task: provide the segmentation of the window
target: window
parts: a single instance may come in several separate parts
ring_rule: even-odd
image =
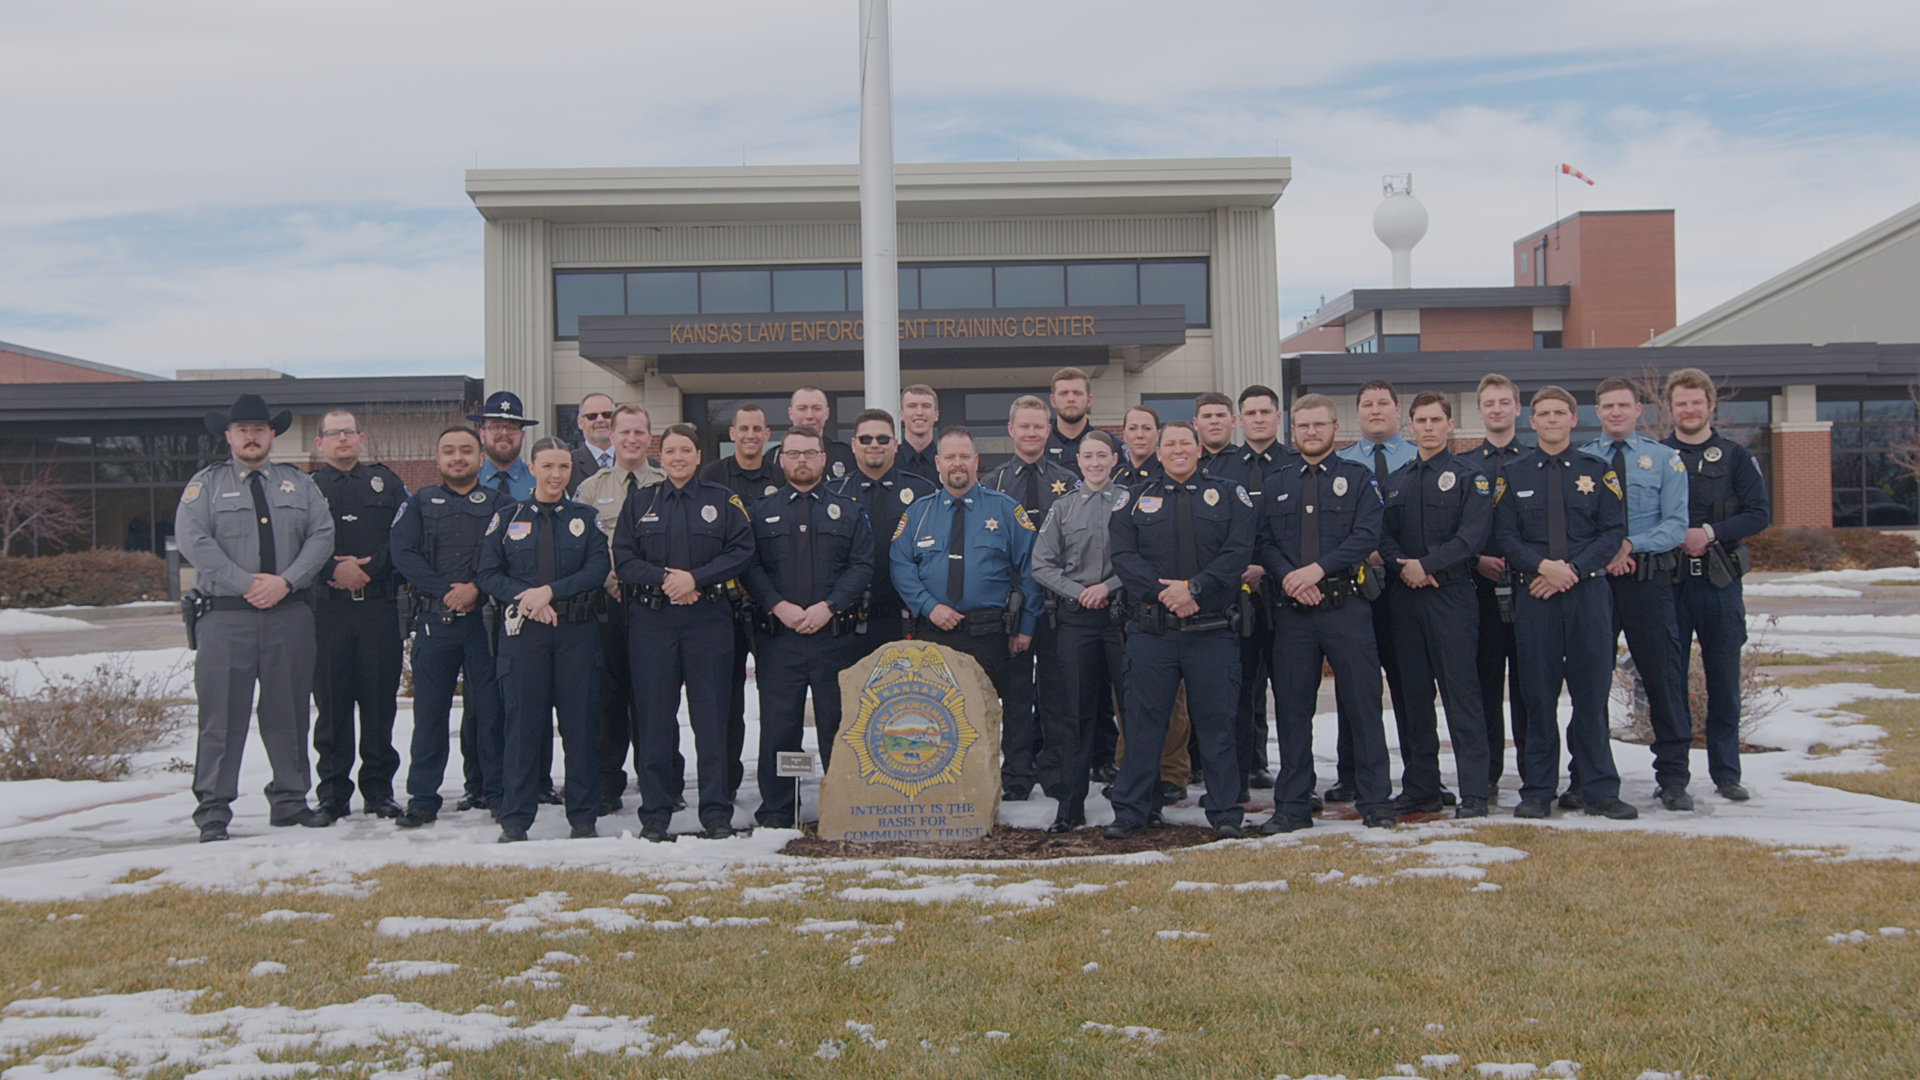
[[[634,273],[627,275],[627,308],[624,314],[637,315],[664,315],[695,314],[699,312],[699,283],[697,274],[690,271]]]
[[[1142,403],[1154,409],[1159,416],[1163,425],[1169,421],[1178,420],[1193,421],[1196,411],[1193,395],[1150,395],[1142,395]]]
[[[1066,267],[1067,289],[1067,303],[1073,306],[1132,306],[1139,303],[1139,289],[1137,265],[1130,264],[1073,264]]]
[[[921,307],[929,309],[952,309],[991,308],[993,304],[993,268],[988,266],[942,266],[920,268]]]
[[[902,311],[919,309],[919,271],[915,268],[898,268],[897,307]],[[863,286],[863,271],[857,268],[847,270],[848,310],[861,311],[864,305]]]
[[[1533,335],[1533,348],[1537,350],[1546,349],[1559,349],[1563,347],[1563,331],[1536,331]]]
[[[995,307],[1038,307],[1055,308],[1065,306],[1064,266],[1043,264],[1031,265],[1002,266],[995,268]]]
[[[848,272],[842,269],[793,269],[772,271],[773,311],[780,312],[844,311],[848,308],[847,285]]]
[[[1381,337],[1381,352],[1420,352],[1420,336],[1416,334],[1386,334]]]
[[[1920,523],[1920,490],[1909,456],[1920,443],[1920,420],[1911,396],[1888,396],[1885,390],[1850,391],[1836,387],[1833,400],[1825,400],[1829,390],[1822,388],[1816,416],[1831,423],[1831,473],[1834,526],[1868,527],[1910,526]],[[1724,403],[1716,411],[1716,421],[1728,406]]]
[[[730,271],[703,271],[700,275],[700,313],[768,313],[771,309],[768,272],[751,270]]]
[[[1188,326],[1204,326],[1209,324],[1208,281],[1208,264],[1203,262],[1143,262],[1140,266],[1140,303],[1144,305],[1163,304],[1180,304],[1186,306]]]
[[[569,273],[555,275],[554,298],[557,336],[569,338],[578,336],[578,318],[583,315],[618,315],[626,313],[623,275],[616,273]]]
[[[1379,351],[1379,339],[1375,337],[1370,337],[1347,347],[1347,352],[1351,354],[1371,354]]]

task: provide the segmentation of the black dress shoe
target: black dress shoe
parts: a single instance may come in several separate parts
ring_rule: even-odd
[[[318,809],[332,820],[337,821],[350,816],[351,812],[350,805],[322,805]]]
[[[1031,794],[1031,788],[1025,789],[1013,786],[1003,787],[1001,798],[1003,802],[1020,802],[1027,801]]]
[[[396,826],[402,829],[418,828],[432,823],[437,820],[437,814],[420,807],[409,806],[399,814],[395,820]]]
[[[1324,801],[1328,803],[1351,803],[1357,800],[1357,792],[1355,788],[1342,785],[1335,785],[1324,792]]]
[[[1258,831],[1263,835],[1270,836],[1293,832],[1311,828],[1313,823],[1311,818],[1296,815],[1276,813],[1258,827]]]
[[[1513,813],[1514,818],[1533,819],[1546,819],[1551,817],[1552,804],[1551,800],[1544,798],[1521,798]]]
[[[403,813],[403,809],[393,798],[389,797],[384,799],[367,800],[364,806],[366,813],[382,819],[396,819]]]
[[[1103,838],[1110,840],[1124,840],[1132,837],[1142,830],[1143,826],[1117,821],[1103,828],[1102,833]]]
[[[1442,803],[1446,806],[1453,806],[1457,805],[1458,799],[1455,793],[1451,790],[1443,787],[1440,796]]]
[[[1362,820],[1363,825],[1368,828],[1393,828],[1397,826],[1398,822],[1393,810],[1385,808],[1376,808],[1365,813]]]
[[[1100,791],[1101,797],[1111,800],[1113,794],[1114,786],[1111,782],[1101,787]]]
[[[1205,780],[1203,772],[1196,770],[1190,772],[1187,786],[1192,787],[1205,787]]]
[[[485,808],[486,804],[482,795],[476,793],[468,792],[457,802],[455,808],[456,812],[462,812]]]
[[[1585,801],[1579,788],[1570,788],[1558,798],[1558,805],[1560,809],[1572,811],[1584,809]]]
[[[227,841],[229,837],[227,825],[221,823],[209,823],[200,827],[199,832],[199,843],[205,843]]]
[[[1324,810],[1324,803],[1322,797],[1318,794],[1309,794],[1309,804],[1310,812],[1320,812]]]
[[[537,796],[537,803],[544,805],[564,805],[564,800],[558,791],[550,786],[541,790]]]
[[[1614,820],[1634,820],[1639,816],[1637,808],[1617,798],[1586,800],[1582,811],[1589,816],[1602,816]]]
[[[1187,796],[1187,790],[1177,783],[1169,781],[1163,781],[1158,784],[1158,794],[1160,806],[1174,805],[1184,800]]]
[[[794,829],[794,819],[789,816],[768,816],[766,817],[756,817],[756,823],[760,828],[777,829]]]
[[[1107,763],[1093,768],[1090,773],[1090,782],[1104,784],[1111,783],[1117,779],[1119,771],[1117,766],[1111,763]]]
[[[1212,826],[1215,840],[1240,839],[1247,835],[1243,824],[1230,822],[1221,822]]]
[[[1264,790],[1275,788],[1275,780],[1271,772],[1264,767],[1254,770],[1249,776],[1247,782],[1250,788]]]
[[[725,839],[734,836],[738,830],[734,829],[728,821],[716,820],[714,822],[704,825],[702,835],[708,839]]]
[[[1243,784],[1240,788],[1237,794],[1236,803],[1243,804],[1251,801],[1252,796],[1250,786]]]
[[[1047,827],[1046,832],[1050,834],[1064,834],[1083,827],[1086,823],[1084,818],[1057,818]]]
[[[1427,813],[1442,813],[1446,804],[1441,797],[1435,797],[1423,799],[1409,795],[1403,791],[1400,795],[1396,796],[1393,801],[1393,809],[1396,814]]]
[[[668,831],[668,825],[664,822],[655,823],[649,822],[642,822],[641,837],[646,840],[653,843],[668,843],[675,842],[676,837]]]
[[[602,802],[598,809],[597,816],[606,816],[619,813],[624,810],[623,798],[616,796]]]
[[[687,809],[688,804],[683,793],[676,793],[673,799],[672,806],[672,811],[676,813]]]
[[[1717,785],[1716,792],[1729,801],[1742,802],[1748,801],[1751,797],[1748,791],[1740,784],[1736,782],[1730,782]]]
[[[283,827],[300,826],[310,828],[328,828],[333,822],[333,818],[323,811],[312,808],[304,807],[294,813],[278,818],[270,818],[270,824],[275,827]]]
[[[570,839],[598,838],[597,829],[593,821],[579,824],[574,824],[571,828],[569,836]]]
[[[502,844],[528,841],[528,835],[526,829],[515,826],[507,825],[502,827],[501,832],[496,842]]]
[[[1455,813],[1456,819],[1480,818],[1488,817],[1489,812],[1488,803],[1485,798],[1474,796],[1466,796],[1461,798]]]
[[[1696,807],[1685,787],[1678,785],[1669,785],[1659,789],[1657,796],[1663,807],[1669,811],[1680,812],[1693,811]]]

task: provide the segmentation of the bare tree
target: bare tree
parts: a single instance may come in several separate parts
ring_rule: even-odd
[[[1904,477],[1920,481],[1920,424],[1910,421],[1900,425],[1888,440],[1887,459],[1899,469]],[[1914,403],[1916,417],[1920,419],[1920,383],[1909,384],[1909,398]]]
[[[1645,405],[1638,427],[1638,434],[1648,439],[1659,440],[1672,432],[1672,417],[1665,398],[1665,376],[1655,365],[1648,363],[1637,373],[1628,377]],[[1739,393],[1738,387],[1723,379],[1715,384],[1715,402],[1724,402],[1736,399]]]
[[[92,525],[90,514],[63,491],[51,483],[51,465],[36,475],[22,469],[12,481],[0,482],[0,555],[12,555],[15,540],[35,538],[56,541],[86,533]]]
[[[370,461],[400,461],[433,460],[440,430],[448,426],[467,423],[465,409],[450,409],[441,404],[405,402],[385,407],[385,411],[376,411],[372,404],[363,405],[365,411],[358,414],[362,428],[367,432],[366,459]]]

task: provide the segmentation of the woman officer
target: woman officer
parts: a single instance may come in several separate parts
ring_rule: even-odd
[[[601,663],[598,618],[604,609],[602,587],[610,570],[610,553],[593,508],[566,499],[573,450],[562,440],[548,436],[534,443],[532,470],[535,480],[532,500],[499,512],[488,526],[475,583],[504,606],[505,624],[499,638],[498,666],[506,708],[503,799],[499,814],[501,843],[524,841],[536,814],[542,738],[550,738],[549,716],[557,712],[565,765],[564,803],[573,838],[594,838],[599,798],[597,734]]]

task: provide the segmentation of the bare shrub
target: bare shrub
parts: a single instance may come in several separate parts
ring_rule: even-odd
[[[55,542],[82,535],[92,527],[92,515],[64,490],[52,483],[52,465],[35,474],[22,467],[13,475],[0,480],[0,555],[12,554],[16,543],[38,538],[44,541]]]
[[[1920,551],[1913,536],[1868,529],[1842,529],[1796,526],[1773,526],[1744,541],[1755,570],[1804,572],[1844,569],[1879,569],[1914,566]]]
[[[1765,647],[1763,639],[1744,650],[1741,657],[1740,686],[1740,737],[1744,744],[1761,721],[1778,709],[1784,700],[1784,692],[1759,670],[1778,662],[1781,651]],[[1653,734],[1646,695],[1637,672],[1622,648],[1622,663],[1615,668],[1612,696],[1629,718],[1629,726],[1613,731],[1613,737],[1621,741],[1645,745],[1653,743]],[[1699,650],[1690,643],[1691,657],[1688,666],[1687,705],[1691,716],[1694,748],[1705,748],[1704,729],[1708,703],[1703,662]]]
[[[165,561],[149,553],[100,549],[39,557],[0,557],[0,607],[51,607],[63,605],[104,606],[168,598]]]
[[[21,692],[13,676],[0,676],[0,780],[109,780],[128,775],[133,757],[174,733],[189,722],[188,700],[179,694],[180,671],[145,674],[135,671],[128,657],[116,657],[98,665],[89,674],[50,676],[41,670],[42,685],[34,692]]]

